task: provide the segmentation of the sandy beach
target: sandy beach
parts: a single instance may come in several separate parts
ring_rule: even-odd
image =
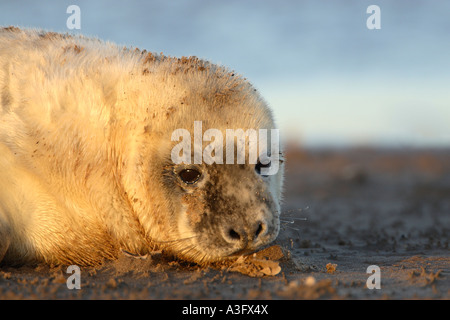
[[[16,268],[0,266],[0,299],[395,299],[450,299],[450,261],[449,246],[450,224],[450,150],[411,150],[358,148],[337,150],[305,150],[289,147],[287,154],[286,188],[282,216],[282,229],[272,248],[278,253],[260,259],[280,267],[280,271],[268,268],[277,275],[254,274],[242,269],[215,266],[203,267],[173,259],[158,252],[139,258],[123,255],[119,260],[105,263],[101,268],[81,268],[81,289],[68,290],[67,281],[71,274],[66,273],[67,266],[25,266]],[[368,266],[379,266],[380,289],[367,288],[367,280],[372,274],[367,273]]]

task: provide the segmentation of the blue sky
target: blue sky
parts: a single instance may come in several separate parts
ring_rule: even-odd
[[[91,1],[42,0],[38,1],[0,1],[0,25],[13,25],[43,28],[66,33],[67,7],[74,4],[81,8],[81,30],[74,31],[127,45],[175,56],[195,55],[228,66],[247,77],[260,91],[273,109],[282,135],[302,145],[313,146],[343,146],[362,145],[375,146],[450,147],[450,1],[403,0],[389,1],[342,0],[278,1],[273,0],[223,1],[216,0],[126,1],[109,0]],[[374,4],[381,8],[381,30],[370,30],[366,28],[367,7]]]

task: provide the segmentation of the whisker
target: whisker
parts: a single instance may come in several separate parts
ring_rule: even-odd
[[[298,232],[300,231],[300,229],[288,226],[289,225],[285,225],[282,227],[288,228],[294,230]]]
[[[159,243],[175,243],[184,241],[188,240],[199,237],[197,236],[192,236],[190,237],[189,237],[177,239],[164,241],[152,240],[152,242]]]
[[[296,215],[297,212],[300,212],[305,211],[310,209],[309,205],[304,208],[293,209],[283,210],[282,215],[283,216],[291,218],[292,217],[289,217],[290,214],[295,215]],[[306,220],[306,218],[297,218],[295,219],[302,220]]]
[[[280,222],[285,225],[288,224],[293,224],[297,221],[307,221],[307,218],[302,218],[290,217],[286,217],[290,220],[280,219]]]
[[[184,248],[180,248],[180,251],[179,249],[180,254],[186,256],[190,256],[196,260],[198,260],[194,258],[196,258],[199,254],[199,252],[194,252],[193,256],[192,254],[191,256],[191,252],[196,249],[196,246],[192,244],[189,246]]]
[[[121,250],[124,255],[135,259],[146,260],[148,256],[148,254],[142,255],[137,254],[129,252],[129,251],[122,249]]]

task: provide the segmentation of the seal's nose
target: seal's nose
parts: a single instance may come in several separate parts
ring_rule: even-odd
[[[248,247],[252,247],[256,245],[262,236],[266,233],[267,229],[267,223],[259,221],[248,227],[236,223],[235,225],[224,228],[223,233],[223,237],[227,242],[236,247],[240,249],[244,249]]]

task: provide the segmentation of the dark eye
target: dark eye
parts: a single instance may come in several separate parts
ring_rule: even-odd
[[[185,169],[181,171],[178,174],[182,181],[188,184],[193,184],[197,182],[200,178],[201,177],[201,173],[198,171],[194,169]]]
[[[270,162],[266,164],[262,164],[259,160],[258,162],[255,166],[255,170],[257,173],[261,175],[261,168],[269,168],[271,166],[271,162]],[[265,175],[264,175],[262,176],[267,176]]]

